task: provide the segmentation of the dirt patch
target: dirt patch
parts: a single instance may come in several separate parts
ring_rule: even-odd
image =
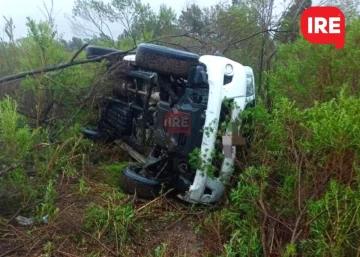
[[[169,256],[203,256],[204,246],[204,242],[202,239],[200,234],[197,234],[194,228],[194,219],[191,217],[187,217],[181,220],[169,221],[170,222],[159,220],[148,221],[143,224],[144,235],[141,239],[138,256],[147,256],[153,253],[158,249],[162,249]]]
[[[129,201],[133,206],[135,215],[134,220],[128,230],[128,235],[123,246],[124,251],[117,249],[115,244],[107,239],[99,238],[94,234],[89,233],[84,226],[84,222],[89,204],[104,204],[102,197],[104,193],[117,191],[117,188],[100,183],[99,179],[100,175],[95,176],[89,176],[85,178],[89,192],[84,194],[79,192],[79,183],[77,179],[70,181],[59,181],[56,188],[58,197],[55,204],[59,210],[59,214],[55,221],[47,225],[41,224],[28,228],[19,226],[14,219],[8,224],[4,221],[0,226],[0,257],[9,256],[64,256],[68,257],[81,256],[99,257],[104,256],[183,256],[218,256],[209,254],[209,252],[215,253],[213,249],[221,249],[222,242],[213,238],[217,238],[212,231],[202,229],[202,221],[210,214],[205,207],[194,208],[175,199],[170,196],[162,197],[155,201],[151,202],[129,197]]]

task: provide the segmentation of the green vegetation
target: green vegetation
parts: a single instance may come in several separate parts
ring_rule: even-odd
[[[222,212],[227,221],[225,226],[233,232],[230,240],[225,247],[227,256],[247,255],[256,256],[279,252],[284,256],[354,256],[358,255],[359,225],[358,199],[359,191],[359,120],[360,102],[358,96],[359,80],[351,80],[353,64],[349,65],[349,58],[345,57],[351,49],[352,41],[359,33],[356,27],[360,24],[359,20],[355,20],[348,26],[347,47],[337,52],[327,46],[311,45],[302,39],[280,47],[275,71],[268,74],[272,87],[272,109],[269,113],[261,101],[253,111],[243,113],[244,117],[252,116],[252,126],[244,127],[244,131],[251,129],[254,133],[251,150],[248,154],[248,167],[238,177],[237,187],[231,191],[229,209]]]
[[[134,214],[131,206],[125,203],[124,202],[125,196],[120,193],[115,192],[111,194],[105,194],[104,197],[105,205],[101,206],[94,204],[89,205],[87,212],[84,226],[92,232],[96,234],[98,238],[106,237],[111,242],[115,237],[118,244],[117,249],[122,248],[128,237],[128,227],[134,217]]]
[[[108,4],[95,0],[77,0],[73,10],[74,22],[81,31],[80,20],[98,29],[84,38],[75,38],[67,42],[58,34],[51,15],[43,21],[27,20],[28,35],[15,40],[13,19],[5,18],[5,38],[0,38],[0,77],[32,69],[69,61],[77,50],[86,42],[128,50],[143,42],[150,42],[210,55],[217,49],[238,62],[254,67],[256,75],[258,98],[257,107],[241,112],[242,118],[252,120],[243,126],[243,133],[253,135],[250,148],[239,153],[231,188],[222,204],[211,208],[181,206],[162,197],[150,205],[137,199],[123,195],[118,189],[118,173],[128,160],[112,154],[120,150],[114,146],[95,145],[81,136],[80,128],[94,120],[97,114],[93,109],[96,97],[111,93],[111,84],[104,75],[105,63],[87,64],[27,78],[0,86],[0,235],[2,239],[22,243],[41,238],[40,246],[29,246],[28,253],[36,250],[44,256],[71,256],[64,253],[67,246],[78,256],[183,256],[184,247],[178,241],[189,239],[202,242],[202,256],[334,256],[359,256],[360,252],[360,91],[359,62],[360,18],[351,11],[347,22],[346,43],[343,49],[335,50],[333,46],[311,45],[298,34],[298,19],[301,11],[312,3],[296,1],[277,19],[266,1],[234,1],[230,4],[202,8],[195,4],[188,5],[179,16],[168,6],[164,5],[157,11],[137,0],[115,0]],[[34,225],[24,233],[10,228],[18,214],[34,218]],[[121,35],[112,35],[105,24],[122,24],[125,29]],[[202,167],[200,151],[196,150],[189,158],[193,167]],[[175,226],[184,239],[172,236],[170,232]],[[212,164],[207,166],[211,176],[217,172]],[[211,154],[221,160],[222,154],[218,151]],[[228,120],[221,127],[222,131],[228,127]],[[185,224],[193,224],[185,232]],[[85,58],[82,52],[78,58]]]

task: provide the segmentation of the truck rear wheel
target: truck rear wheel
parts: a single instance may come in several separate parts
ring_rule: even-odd
[[[120,179],[120,187],[125,193],[133,195],[136,194],[139,198],[150,199],[155,197],[160,194],[162,187],[162,182],[145,177],[140,174],[142,168],[137,167],[133,166],[126,166],[123,170]]]

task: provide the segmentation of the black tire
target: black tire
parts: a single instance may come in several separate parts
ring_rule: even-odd
[[[120,187],[125,193],[133,195],[136,193],[136,196],[140,198],[149,199],[153,198],[159,195],[161,191],[162,187],[162,182],[143,177],[139,172],[142,168],[131,166],[126,166],[123,170],[120,179]]]
[[[179,77],[187,78],[189,69],[199,64],[199,56],[193,53],[182,51],[157,45],[149,44],[140,44],[137,49],[136,54],[136,65],[141,68],[147,70],[157,72],[161,74],[174,76]]]

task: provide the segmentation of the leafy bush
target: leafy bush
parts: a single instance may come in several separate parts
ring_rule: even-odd
[[[18,107],[17,103],[13,100],[8,97],[0,101],[0,142],[2,153],[0,156],[0,163],[7,166],[17,164],[15,165],[23,164],[31,154],[31,149],[34,145],[34,138],[38,131],[36,130],[31,131],[27,124],[26,119],[18,113]]]
[[[360,52],[358,51],[360,24],[360,19],[357,18],[347,25],[346,32],[346,43],[344,48],[336,51],[332,45],[314,45],[302,38],[294,43],[281,45],[278,49],[278,57],[275,63],[275,71],[269,74],[272,95],[277,97],[286,96],[291,99],[296,101],[296,105],[305,107],[312,106],[315,100],[322,102],[330,100],[338,95],[342,89],[343,85],[347,85],[347,90],[351,95],[360,96],[360,79],[358,75],[358,68],[360,64]]]
[[[57,175],[61,172],[67,177],[73,177],[83,170],[88,161],[87,152],[92,143],[82,138],[80,122],[88,118],[90,112],[84,110],[95,91],[90,90],[96,73],[88,69],[95,66],[90,64],[56,72],[41,74],[35,77],[29,77],[19,82],[12,83],[9,88],[17,89],[16,100],[6,97],[0,101],[0,146],[2,150],[0,157],[0,199],[19,204],[29,204],[34,200],[41,201],[41,205],[37,207],[39,216],[45,213],[51,215],[57,213],[52,209],[54,200],[48,200],[50,192],[55,192],[54,188]],[[1,55],[11,54],[13,58],[6,58],[0,69],[0,74],[6,74],[34,69],[69,61],[73,54],[62,45],[55,28],[51,22],[36,22],[31,19],[27,19],[28,35],[14,42],[1,42]],[[1,90],[1,94],[14,94],[14,91],[8,90]],[[103,71],[102,65],[95,65],[99,72]],[[3,193],[9,196],[5,200]],[[83,52],[79,58],[84,58]]]
[[[131,205],[124,203],[127,198],[123,194],[116,192],[112,192],[114,193],[104,195],[104,200],[106,204],[103,206],[95,204],[91,204],[88,208],[85,221],[85,227],[93,233],[99,238],[105,237],[108,240],[112,242],[115,240],[119,247],[127,240],[127,236],[128,230],[129,225],[133,219],[134,215]]]
[[[230,257],[234,256],[259,256],[261,253],[260,226],[258,221],[260,218],[260,213],[258,209],[253,207],[258,205],[258,200],[262,201],[267,184],[266,180],[267,178],[268,172],[265,167],[258,168],[250,167],[239,177],[239,182],[236,189],[232,191],[230,204],[232,209],[222,212],[226,222],[231,225],[232,229],[234,229],[229,242],[225,246],[226,256]]]
[[[288,257],[295,253],[306,256],[326,256],[330,253],[334,256],[353,256],[355,243],[359,238],[358,210],[359,206],[359,189],[358,184],[360,177],[358,172],[360,147],[359,129],[360,125],[360,99],[341,92],[336,99],[322,103],[316,103],[312,108],[304,109],[297,108],[295,103],[285,98],[281,98],[275,104],[271,114],[261,104],[252,112],[254,137],[251,151],[248,160],[251,165],[238,178],[238,184],[231,194],[231,207],[222,214],[233,231],[232,237],[226,246],[227,256],[235,256],[230,253],[251,256],[261,256],[262,252],[283,254]]]
[[[49,220],[52,221],[56,218],[57,214],[58,216],[59,209],[55,207],[55,201],[57,194],[55,188],[55,181],[51,179],[45,189],[45,193],[44,195],[43,202],[39,205],[37,209],[38,221],[42,221],[48,224]]]
[[[304,240],[301,244],[301,250],[305,255],[320,256],[332,256],[336,257],[347,256],[356,256],[358,253],[358,246],[360,235],[360,214],[359,210],[360,206],[360,193],[358,185],[354,190],[348,186],[340,185],[336,180],[332,180],[326,193],[320,200],[309,202],[309,217],[312,221],[310,227],[310,234],[308,239]]]

